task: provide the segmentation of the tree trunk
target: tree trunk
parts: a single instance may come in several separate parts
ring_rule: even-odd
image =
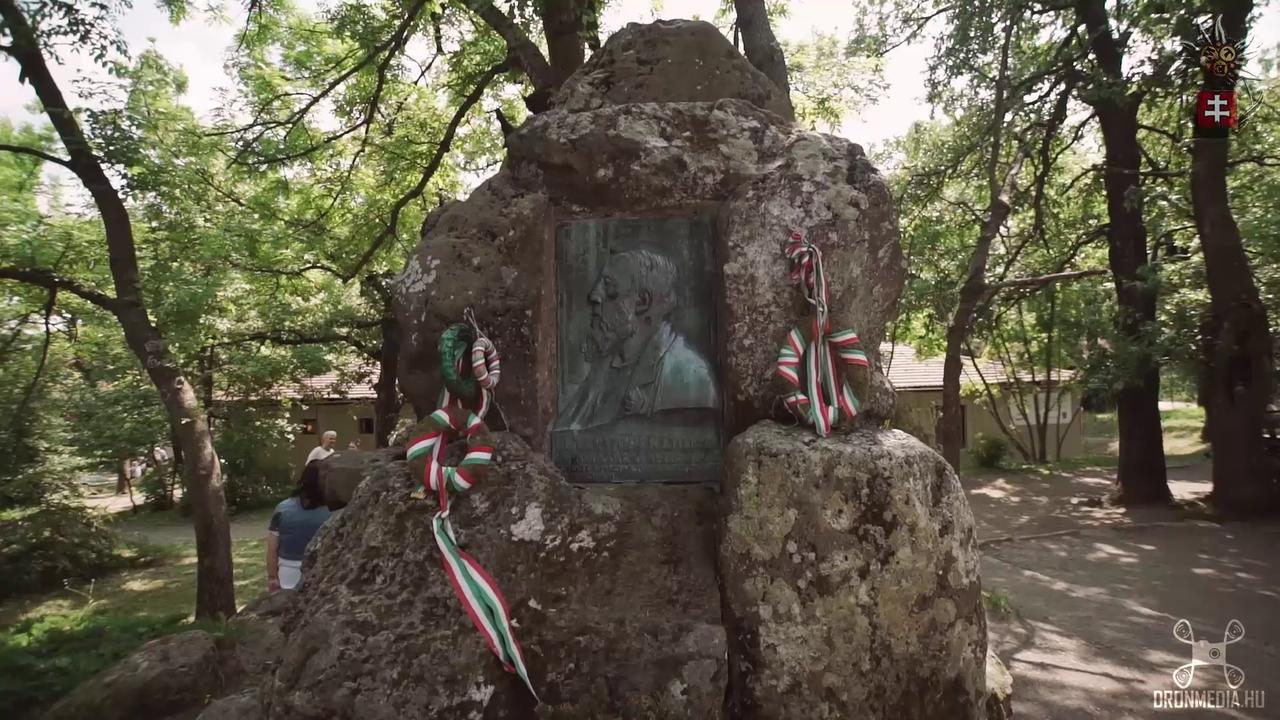
[[[1156,322],[1156,295],[1148,262],[1146,229],[1142,211],[1142,189],[1140,183],[1140,151],[1137,137],[1140,96],[1131,94],[1123,73],[1124,52],[1109,23],[1105,0],[1077,0],[1077,14],[1089,32],[1091,51],[1103,75],[1086,92],[1085,101],[1094,108],[1101,126],[1105,149],[1104,185],[1108,209],[1108,254],[1118,301],[1117,327],[1137,360],[1131,376],[1123,378],[1116,399],[1119,434],[1118,499],[1125,504],[1161,503],[1172,500],[1167,481],[1159,409],[1159,372],[1146,337],[1146,328]]]
[[[780,90],[790,112],[791,107],[789,79],[785,56],[772,30],[764,0],[734,0],[736,16],[736,28],[743,40],[744,54],[752,65],[759,70]]]
[[[1056,402],[1054,397],[1055,383],[1055,375],[1054,371],[1055,361],[1054,343],[1058,310],[1055,286],[1048,289],[1050,307],[1046,335],[1044,387],[1045,386],[1045,406],[1043,418],[1040,424],[1041,461],[1045,463],[1049,462],[1048,447],[1048,429],[1051,419],[1056,419],[1061,413],[1060,401],[1062,396],[1058,394]]]
[[[200,400],[206,413],[206,420],[212,427],[212,417],[214,397],[214,366],[216,362],[215,348],[207,347],[198,355],[198,365],[197,370],[199,374]]]
[[[35,34],[15,0],[0,0],[0,16],[5,22],[13,44],[4,50],[20,64],[22,76],[31,84],[69,156],[68,166],[91,196],[103,222],[115,295],[105,307],[115,314],[130,349],[140,361],[160,395],[172,428],[177,434],[185,462],[187,491],[191,494],[198,560],[196,618],[228,617],[236,613],[228,521],[220,471],[207,422],[191,386],[174,363],[159,329],[151,324],[141,295],[136,248],[126,207],[89,146],[74,113],[69,108],[48,67]]]
[[[400,327],[388,302],[381,325],[382,335],[379,363],[379,374],[374,386],[376,394],[375,403],[375,444],[377,448],[389,447],[391,436],[398,421],[401,407],[400,395],[396,384],[400,346]]]
[[[1137,133],[1137,105],[1135,101],[1127,107],[1098,108],[1104,138],[1107,169],[1104,178],[1110,226],[1108,230],[1109,256],[1118,302],[1118,326],[1137,362],[1132,376],[1124,378],[1116,398],[1119,439],[1118,483],[1120,490],[1119,500],[1125,505],[1170,502],[1171,494],[1168,488],[1159,408],[1159,373],[1145,331],[1156,322],[1156,294],[1151,278],[1143,277],[1151,272],[1146,253],[1146,227],[1142,216]]]
[[[1210,443],[1212,435],[1211,428],[1212,408],[1210,398],[1210,387],[1212,383],[1210,362],[1217,330],[1214,324],[1212,310],[1204,314],[1198,326],[1198,348],[1199,358],[1196,368],[1196,402],[1204,411],[1204,422],[1200,435],[1201,442]]]
[[[172,465],[168,487],[168,493],[169,501],[171,506],[176,503],[176,490],[178,485],[180,472],[185,472],[185,464],[183,459],[183,455],[180,443],[176,433],[171,427],[170,431],[171,437],[170,443],[172,448]]]
[[[1010,213],[1009,191],[1016,173],[1016,169],[1008,174],[1005,185],[992,198],[970,260],[965,279],[959,293],[959,300],[946,334],[942,398],[942,413],[938,426],[938,440],[943,449],[943,457],[954,467],[959,467],[960,454],[964,442],[962,422],[961,378],[963,367],[962,351],[967,342],[978,304],[986,293],[985,273],[991,244]]]
[[[967,343],[978,305],[987,293],[986,273],[991,244],[1011,212],[1009,196],[1022,164],[1023,154],[1018,150],[1001,184],[998,173],[1003,146],[1007,100],[1009,54],[1015,22],[1007,18],[1004,28],[993,110],[994,124],[986,170],[989,193],[989,204],[959,292],[957,305],[946,333],[942,398],[942,412],[938,425],[938,439],[945,459],[955,468],[959,468],[960,454],[964,443],[963,412],[961,395],[962,349]],[[736,2],[741,23],[742,9],[746,2]]]
[[[587,0],[544,0],[543,23],[547,44],[549,60],[555,84],[557,87],[582,65],[585,60],[584,14]]]
[[[1213,503],[1219,510],[1235,516],[1259,514],[1277,509],[1277,487],[1270,472],[1263,441],[1263,418],[1272,390],[1272,344],[1268,320],[1229,203],[1226,175],[1230,138],[1195,138],[1192,150],[1191,188],[1193,211],[1204,255],[1212,315],[1207,385],[1208,415],[1214,419],[1209,429],[1213,452]],[[1226,36],[1237,41],[1245,38],[1252,0],[1210,3],[1220,13]]]
[[[121,495],[125,493],[131,482],[129,477],[130,467],[130,459],[127,455],[122,455],[117,458],[116,466],[117,478],[117,483],[115,491],[115,495]]]

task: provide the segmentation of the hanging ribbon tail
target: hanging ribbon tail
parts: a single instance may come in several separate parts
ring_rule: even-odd
[[[520,646],[513,633],[507,604],[494,581],[472,557],[457,547],[447,518],[438,514],[433,521],[435,538],[443,560],[443,566],[456,595],[476,628],[481,634],[490,650],[498,659],[506,671],[518,675],[537,702],[538,698],[532,685]]]
[[[425,498],[429,492],[435,492],[438,509],[432,519],[432,535],[441,556],[443,569],[460,603],[487,646],[507,671],[519,676],[534,698],[538,702],[520,646],[515,637],[508,606],[496,583],[476,560],[460,549],[450,519],[450,493],[466,492],[483,479],[494,455],[494,447],[488,440],[488,429],[481,417],[461,406],[452,405],[450,395],[446,390],[441,396],[442,406],[423,421],[427,430],[410,441],[406,454],[408,461],[426,458],[421,488],[413,496]],[[465,456],[456,467],[444,464],[444,454],[449,438],[466,437],[468,447]],[[482,387],[482,408],[487,405],[490,390]],[[496,368],[486,366],[489,377],[496,380]]]

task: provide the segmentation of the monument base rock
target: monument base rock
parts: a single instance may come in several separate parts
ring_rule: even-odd
[[[582,491],[565,483],[557,469],[512,434],[496,434],[496,457],[488,478],[457,500],[450,517],[461,545],[488,571],[504,592],[539,699],[538,717],[583,718],[719,718],[727,675],[726,637],[721,624],[714,555],[714,492],[707,488],[638,487]],[[402,461],[371,465],[373,473],[358,486],[347,507],[323,528],[309,547],[299,599],[283,623],[288,640],[264,701],[272,720],[311,718],[371,720],[414,718],[534,718],[533,700],[518,677],[505,673],[467,617],[447,579],[431,531],[434,501],[409,497],[419,482]]]
[[[927,719],[958,720],[981,717],[987,632],[978,569],[979,557],[972,515],[955,473],[937,453],[902,431],[870,429],[820,439],[808,428],[787,428],[766,420],[733,439],[727,452],[720,568],[733,659],[730,700],[736,717],[796,720]]]

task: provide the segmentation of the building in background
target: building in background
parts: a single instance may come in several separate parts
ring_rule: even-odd
[[[965,452],[970,451],[978,434],[1007,439],[1000,422],[1027,447],[1033,446],[1030,438],[1036,427],[1036,413],[1043,417],[1047,403],[1049,410],[1046,434],[1049,460],[1077,457],[1083,454],[1083,414],[1080,410],[1080,394],[1074,390],[1061,388],[1074,377],[1070,370],[1056,371],[1052,385],[1037,377],[1035,381],[1026,373],[1014,377],[1000,362],[976,360],[965,355],[962,376],[962,423]],[[936,424],[941,415],[944,357],[940,355],[921,359],[911,346],[883,343],[880,347],[881,361],[888,377],[897,391],[898,405],[894,425],[911,433],[932,446],[936,446]],[[987,397],[973,397],[968,387],[982,388],[984,378],[996,396],[997,417]],[[1011,455],[1017,453],[1010,441]]]
[[[296,428],[290,465],[300,469],[311,450],[319,444],[322,433],[332,430],[338,434],[335,449],[340,452],[348,449],[351,442],[358,442],[360,450],[371,450],[376,448],[374,402],[377,396],[373,384],[377,375],[377,367],[346,374],[331,372],[304,379],[292,386],[282,389],[280,395],[291,402],[290,418]],[[415,415],[409,403],[403,403],[400,418],[412,420]]]

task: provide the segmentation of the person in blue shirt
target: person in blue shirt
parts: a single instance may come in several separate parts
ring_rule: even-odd
[[[301,580],[301,564],[308,543],[330,515],[322,494],[319,478],[319,461],[312,461],[307,464],[302,473],[298,486],[291,496],[277,505],[269,525],[267,540],[267,562],[268,588],[270,592],[295,588]]]

